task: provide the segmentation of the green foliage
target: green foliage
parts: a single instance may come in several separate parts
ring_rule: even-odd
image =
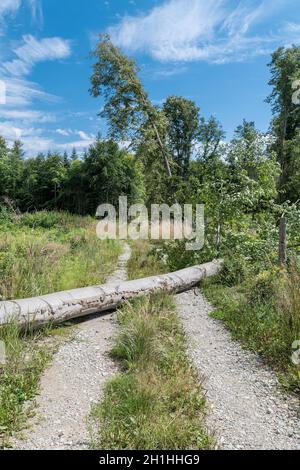
[[[4,342],[6,349],[6,363],[0,368],[0,448],[9,445],[9,437],[24,426],[26,420],[32,411],[29,407],[24,407],[25,402],[32,399],[36,395],[39,385],[39,380],[40,376],[51,356],[52,349],[39,346],[37,341],[42,338],[43,332],[36,333],[23,331],[13,322],[0,329],[0,340]]]
[[[208,164],[216,163],[216,162],[220,157],[220,145],[221,141],[225,138],[225,134],[221,125],[217,119],[213,116],[212,116],[206,121],[204,117],[201,117],[200,122],[198,126],[198,141],[201,145],[201,149],[197,156],[199,160],[200,160]]]
[[[299,199],[299,160],[297,156],[299,152],[299,139],[298,134],[300,126],[300,106],[293,103],[292,96],[294,91],[292,86],[293,82],[300,79],[300,48],[296,46],[287,48],[281,47],[272,54],[272,59],[269,65],[271,74],[271,79],[269,84],[272,88],[272,92],[266,101],[272,105],[273,117],[272,129],[275,139],[274,150],[281,168],[281,172],[279,184],[281,202],[286,200],[295,201]]]
[[[132,254],[127,264],[128,279],[136,279],[155,275],[166,272],[168,266],[160,258],[161,256],[159,252],[158,253],[159,246],[150,246],[148,241],[138,240],[132,243]]]
[[[231,257],[233,258],[228,258],[224,260],[224,262],[221,273],[219,275],[220,282],[224,285],[230,287],[240,284],[245,280],[249,270],[249,267],[247,270],[247,259],[239,257]]]
[[[88,196],[88,209],[91,214],[100,203],[109,203],[118,206],[120,196],[127,196],[129,204],[143,201],[144,194],[142,169],[141,165],[133,156],[128,154],[125,150],[120,150],[117,143],[110,141],[102,141],[98,139],[95,145],[91,146],[84,160],[85,176],[89,187]]]
[[[163,111],[167,118],[168,122],[168,144],[170,148],[176,168],[176,173],[182,176],[186,176],[188,173],[190,160],[196,137],[197,137],[199,125],[199,109],[194,102],[181,97],[173,96],[169,96],[163,106]]]
[[[119,145],[111,140],[101,140],[99,137],[80,160],[74,152],[69,160],[67,153],[63,155],[49,152],[46,156],[40,153],[36,158],[24,159],[21,144],[18,140],[10,151],[5,142],[2,138],[0,144],[0,202],[11,208],[22,211],[51,210],[55,209],[64,210],[83,215],[89,214],[94,215],[99,204],[108,202],[116,205],[120,195],[127,195],[130,203],[142,202],[144,198],[144,180],[142,163],[125,150],[120,150]]]
[[[135,61],[127,57],[116,47],[112,43],[108,35],[102,35],[96,49],[92,55],[96,60],[94,67],[94,72],[91,78],[91,94],[96,97],[103,95],[105,99],[105,104],[101,116],[107,118],[110,126],[110,135],[116,139],[125,140],[132,136],[141,126],[145,119],[154,110],[138,76],[139,69]]]

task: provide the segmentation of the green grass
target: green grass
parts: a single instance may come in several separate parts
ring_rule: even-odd
[[[114,270],[121,248],[121,244],[113,240],[98,240],[96,236],[96,221],[89,217],[82,218],[64,213],[51,213],[44,212],[35,214],[26,214],[15,220],[0,220],[0,296],[3,300],[36,296],[62,290],[66,290],[105,282],[106,277]]]
[[[139,240],[131,243],[132,255],[127,265],[128,279],[137,279],[151,276],[164,273],[168,271],[168,268],[159,257],[156,250],[159,246],[158,244],[151,246],[148,241],[143,240]]]
[[[300,339],[300,281],[298,268],[292,268],[289,272],[265,271],[237,285],[229,287],[219,282],[217,278],[213,280],[207,280],[204,284],[204,293],[216,308],[212,315],[225,322],[235,339],[239,340],[247,348],[260,354],[269,365],[277,372],[283,386],[288,390],[300,393],[300,371],[299,366],[294,365],[291,360],[293,342]]]
[[[119,313],[120,332],[111,355],[120,362],[123,372],[107,384],[103,401],[94,407],[92,414],[92,447],[96,449],[126,449],[149,450],[174,449],[207,449],[213,447],[213,442],[206,430],[203,419],[205,415],[205,402],[197,374],[191,365],[186,352],[186,340],[176,310],[173,297],[163,294],[135,299],[132,303],[125,305]],[[139,241],[132,246],[133,255],[129,263],[129,275],[131,279],[157,274],[166,271],[166,267],[156,256],[148,243]]]
[[[209,449],[212,445],[212,439],[208,436],[203,420],[205,413],[205,403],[197,375],[187,359],[185,338],[176,311],[173,299],[164,293],[150,297],[140,298],[124,307],[119,315],[121,330],[112,352],[113,357],[121,362],[123,372],[108,383],[103,402],[93,408],[92,417],[99,431],[93,437],[92,447],[98,449],[131,449],[142,450],[181,449]]]
[[[33,412],[32,406],[24,406],[26,402],[34,398],[39,389],[39,381],[42,373],[50,360],[60,341],[65,340],[70,337],[71,331],[61,327],[59,329],[59,336],[56,337],[56,328],[49,327],[35,331],[21,329],[17,324],[12,322],[0,329],[0,340],[5,344],[6,354],[6,362],[0,366],[0,447],[9,446],[9,438],[16,432],[22,429]],[[54,335],[56,339],[46,340],[49,334]]]
[[[121,248],[121,244],[115,241],[99,241],[96,236],[96,221],[88,217],[80,217],[58,212],[42,212],[16,217],[10,214],[0,217],[0,298],[4,299],[23,298],[105,282],[106,277],[114,271]],[[38,331],[23,331],[16,324],[12,323],[0,329],[0,341],[5,342],[7,358],[5,365],[0,366],[0,448],[8,444],[9,437],[24,426],[31,410],[24,404],[34,398],[39,388],[39,379],[57,345],[68,337],[72,330],[63,326],[54,329],[50,325]]]

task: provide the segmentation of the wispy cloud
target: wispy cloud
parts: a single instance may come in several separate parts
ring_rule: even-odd
[[[0,118],[16,120],[21,121],[32,122],[47,123],[56,121],[55,115],[51,113],[46,113],[41,111],[35,110],[19,110],[13,109],[9,110],[9,109],[0,108]]]
[[[11,61],[4,62],[2,67],[12,75],[19,76],[23,76],[29,74],[35,64],[44,61],[62,59],[68,57],[71,53],[71,46],[70,41],[58,37],[46,38],[39,40],[31,35],[25,35],[23,38],[23,44],[16,48],[13,52],[18,58]]]
[[[1,0],[0,3],[0,35],[1,37],[4,33],[6,24],[6,19],[10,14],[10,16],[15,14],[19,9],[21,5],[21,0]]]
[[[27,0],[28,3],[31,10],[33,22],[37,24],[40,28],[42,28],[44,21],[42,4],[41,0]]]
[[[163,68],[154,72],[154,76],[158,78],[168,78],[182,74],[186,72],[187,71],[187,67],[183,66],[175,66],[177,67],[167,68]]]
[[[1,0],[0,7],[0,16],[10,13],[15,12],[18,10],[21,4],[21,0]]]
[[[0,107],[0,134],[7,140],[9,145],[16,139],[22,139],[26,151],[33,153],[44,151],[50,148],[55,148],[56,143],[53,139],[47,137],[47,133],[43,127],[45,123],[55,122],[60,117],[54,112],[46,112],[40,109],[39,102],[48,103],[59,102],[60,98],[46,92],[36,83],[28,79],[28,75],[32,72],[33,67],[39,62],[67,58],[71,53],[71,45],[70,41],[57,37],[38,39],[31,35],[25,35],[12,50],[8,40],[5,52],[6,56],[12,56],[11,60],[2,60],[0,67],[0,79],[6,83],[6,105]],[[23,3],[31,7],[32,18],[35,23],[42,24],[42,10],[40,0],[23,0],[23,2],[15,0],[0,0],[0,31],[8,28],[10,23],[8,14],[17,14],[18,10]]]
[[[80,130],[66,129],[58,128],[55,132],[60,135],[65,137],[76,136],[77,136],[84,141],[92,141],[95,139],[95,135],[94,134],[90,134],[82,130]]]
[[[10,16],[15,15],[23,4],[27,4],[31,10],[32,16],[32,21],[40,27],[44,26],[43,25],[43,17],[42,0],[1,0],[0,5],[0,32],[2,35],[4,29],[6,25],[5,23],[6,17]]]
[[[59,142],[51,136],[51,131],[49,135],[45,134],[45,130],[42,127],[28,126],[28,123],[17,120],[0,121],[0,135],[4,137],[11,146],[14,140],[21,140],[24,145],[24,149],[27,154],[33,156],[40,152],[55,151],[70,151],[75,147],[80,153],[94,143],[95,136],[79,130],[69,130],[65,133],[58,132],[62,137],[69,138],[64,142]],[[63,129],[57,129],[56,132],[62,130],[63,132]],[[79,138],[75,139],[76,134]]]
[[[265,32],[259,35],[255,31],[255,27],[266,18],[271,16],[279,8],[284,7],[284,2],[280,0],[244,0],[233,2],[226,0],[167,0],[162,5],[154,7],[148,14],[133,16],[125,16],[117,25],[107,28],[115,43],[132,52],[143,52],[162,62],[204,60],[217,63],[231,61],[242,60],[250,56],[269,53],[276,43],[289,39],[288,31],[285,31],[285,35],[280,36]]]
[[[68,130],[70,129],[65,129],[57,128],[55,132],[60,135],[65,137],[70,136],[70,135],[72,131]]]

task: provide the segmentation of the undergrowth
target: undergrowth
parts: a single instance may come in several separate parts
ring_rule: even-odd
[[[41,212],[34,214],[26,214],[12,221],[10,218],[0,219],[0,298],[4,300],[36,296],[53,292],[103,283],[108,275],[113,271],[121,250],[121,245],[115,240],[98,240],[96,234],[96,223],[92,218],[75,216],[64,213]]]
[[[40,212],[33,214],[16,215],[4,210],[0,214],[0,300],[37,296],[48,293],[102,283],[115,268],[122,245],[116,241],[99,241],[96,236],[96,223],[91,217],[81,217],[61,212]],[[53,328],[49,325],[39,330],[21,329],[16,323],[12,322],[0,328],[0,347],[6,351],[6,360],[0,366],[0,447],[9,445],[9,438],[23,427],[32,411],[29,404],[38,391],[40,377],[59,342],[65,341],[71,330],[65,327]]]
[[[294,259],[287,270],[282,270],[275,268],[263,271],[257,274],[248,273],[245,277],[233,279],[233,271],[226,267],[218,278],[207,280],[204,284],[204,293],[216,308],[212,316],[224,321],[232,333],[234,338],[240,340],[244,346],[261,355],[267,363],[275,369],[284,387],[289,390],[300,393],[300,370],[299,365],[293,364],[291,357],[293,353],[292,344],[300,338],[300,269]]]

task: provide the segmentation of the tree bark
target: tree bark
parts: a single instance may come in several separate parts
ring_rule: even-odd
[[[28,325],[39,326],[50,322],[55,323],[59,323],[71,319],[118,308],[121,304],[134,298],[163,291],[173,293],[185,291],[195,286],[203,279],[210,276],[215,275],[220,271],[222,264],[222,260],[217,260],[205,264],[188,268],[172,273],[145,278],[136,280],[77,289],[51,294],[29,299],[6,301],[0,302],[0,325],[5,325],[12,321],[15,321],[24,326]]]

